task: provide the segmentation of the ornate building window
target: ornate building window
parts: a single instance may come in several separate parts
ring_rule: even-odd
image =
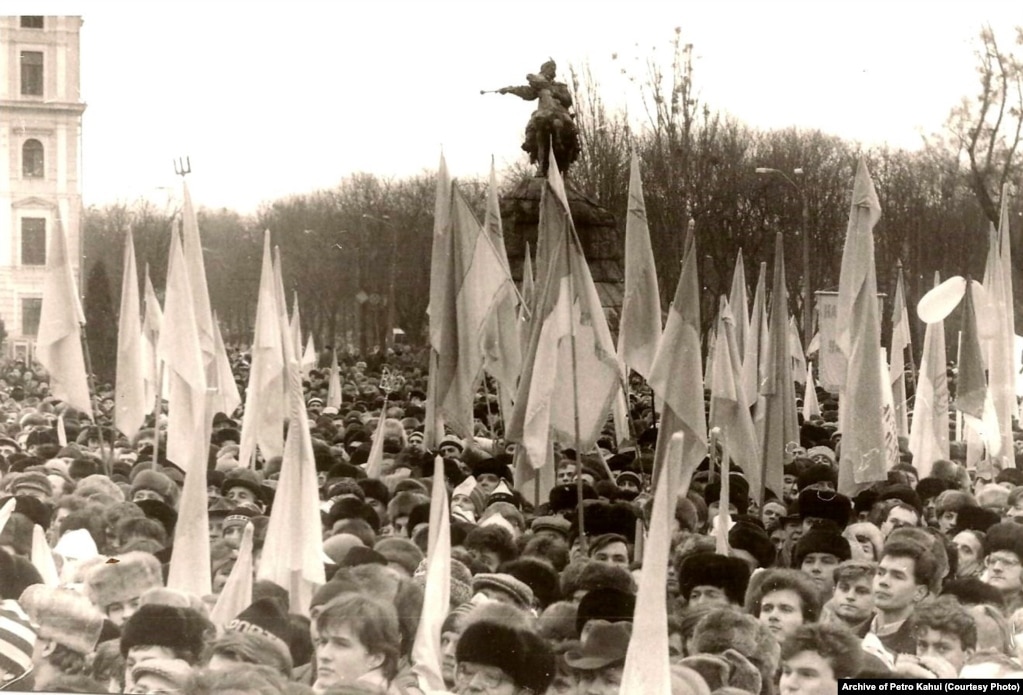
[[[29,265],[38,266],[46,264],[46,219],[26,217],[21,219],[21,265]]]
[[[44,82],[43,75],[43,53],[38,51],[20,51],[21,78],[21,94],[28,96],[43,96],[43,86]]]
[[[35,139],[29,139],[24,142],[22,152],[23,178],[43,178],[45,174],[44,161],[44,148],[41,142]]]

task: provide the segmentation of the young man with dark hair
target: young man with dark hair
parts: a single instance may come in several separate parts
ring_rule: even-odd
[[[916,640],[910,626],[909,619],[917,605],[929,595],[929,587],[937,574],[937,564],[932,553],[922,545],[913,541],[898,539],[885,543],[873,584],[876,613],[870,627],[869,634],[876,636],[886,651],[893,655],[916,652]]]
[[[779,690],[782,695],[822,695],[838,692],[838,679],[853,677],[860,671],[863,653],[858,639],[846,629],[834,625],[811,624],[798,627],[781,645],[781,673]]]
[[[822,622],[845,627],[861,638],[865,636],[869,630],[875,607],[874,603],[873,580],[877,570],[877,564],[870,562],[847,560],[833,570],[834,591],[825,614],[822,618]]]
[[[977,640],[977,627],[975,619],[954,598],[942,597],[934,601],[924,604],[917,608],[910,620],[910,628],[916,640],[916,656],[926,668],[930,659],[940,658],[947,662],[958,673],[976,648]]]

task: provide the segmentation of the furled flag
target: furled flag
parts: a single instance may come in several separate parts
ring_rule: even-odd
[[[284,361],[287,369],[287,386],[286,399],[289,424],[279,479],[257,576],[275,583],[289,591],[291,612],[307,616],[313,592],[326,581],[322,559],[321,528],[317,475],[298,362],[299,358],[290,343],[282,340]],[[278,336],[283,337],[288,330],[286,312],[278,316]]]
[[[304,375],[306,374],[316,366],[318,359],[318,354],[316,350],[313,336],[310,332],[306,342],[304,352],[302,352],[301,367]]]
[[[47,542],[45,530],[38,524],[34,524],[32,532],[31,552],[30,559],[31,563],[39,573],[45,585],[51,587],[59,587],[60,581],[52,550]]]
[[[132,233],[129,228],[126,236],[118,329],[114,425],[120,432],[129,437],[134,436],[143,425],[146,413],[152,409],[154,403],[145,401],[145,378],[143,362],[142,335],[138,280]]]
[[[911,339],[909,317],[905,297],[904,280],[901,261],[897,265],[897,281],[893,303],[891,347],[889,357],[889,381],[892,387],[896,423],[899,436],[908,436],[909,431],[908,418],[908,409],[905,374],[906,369],[905,354],[906,349],[911,347]]]
[[[451,218],[453,185],[442,153],[436,178],[436,188],[431,260],[430,295],[428,304],[430,353],[429,358],[429,374],[424,429],[424,446],[429,450],[433,450],[444,435],[444,424],[446,417],[440,404],[440,399],[448,390],[451,370],[446,361],[443,370],[440,363],[440,353],[453,354],[456,349],[456,337],[452,331],[456,321],[452,271],[452,225]],[[445,382],[441,389],[442,378]]]
[[[285,412],[283,401],[285,390],[284,358],[270,241],[270,233],[265,231],[262,267],[256,313],[255,331],[246,400],[242,423],[239,460],[243,466],[251,466],[257,444],[265,459],[281,455],[283,450],[283,427]]]
[[[1001,454],[1002,441],[999,431],[998,420],[991,392],[988,387],[984,366],[984,359],[980,343],[972,282],[967,280],[964,298],[961,305],[962,309],[960,337],[960,349],[956,387],[955,408],[963,413],[965,424],[973,428],[982,438],[990,458],[997,459]]]
[[[366,476],[371,479],[380,479],[383,467],[386,412],[386,401],[384,401],[384,406],[381,410],[381,414],[378,419],[377,424],[372,437],[372,442],[371,449],[368,456],[366,467]]]
[[[332,347],[332,359],[328,383],[328,392],[325,406],[339,408],[342,404],[342,390],[340,376],[340,370],[337,358],[336,349]]]
[[[221,630],[240,613],[253,603],[252,595],[254,567],[253,550],[253,539],[254,525],[250,522],[245,525],[236,560],[210,614],[210,620],[218,630]]]
[[[764,376],[761,382],[755,413],[755,420],[763,463],[761,480],[764,488],[772,490],[781,498],[786,448],[790,442],[799,442],[799,431],[792,374],[788,335],[788,296],[785,277],[783,236],[779,233],[776,237],[769,323],[766,328],[767,338],[764,354]]]
[[[36,346],[36,359],[49,373],[51,395],[92,418],[92,410],[82,344],[82,327],[85,322],[60,214],[52,228],[48,245],[49,255],[44,277],[42,302]]]
[[[215,365],[217,376],[218,390],[217,394],[211,394],[211,406],[213,414],[221,412],[231,416],[240,405],[242,401],[231,367],[225,344],[222,335],[216,313],[214,311],[213,320],[213,325],[215,345]]]
[[[203,359],[204,368],[210,368],[215,358],[215,341],[213,331],[212,314],[197,218],[187,184],[183,178],[182,237],[182,246],[187,268],[187,275],[194,305],[194,312]]]
[[[720,306],[715,347],[714,368],[707,385],[711,392],[709,426],[720,431],[719,441],[727,452],[728,457],[743,469],[751,491],[757,495],[761,489],[760,468],[761,456],[757,436],[751,415],[744,402],[741,380],[741,367],[739,354],[734,335],[734,318],[727,300],[723,295],[720,299]]]
[[[665,589],[669,581],[668,564],[675,507],[675,494],[670,488],[669,476],[660,476],[656,486],[650,520],[650,532],[644,543],[642,559],[643,570],[640,577],[634,614],[632,638],[629,642],[621,682],[621,693],[672,693],[667,618],[664,605]],[[675,451],[684,450],[684,442],[675,442]],[[685,437],[679,432],[675,437]]]
[[[158,394],[165,396],[168,391],[166,382],[167,378],[157,354],[157,347],[162,325],[162,310],[150,278],[148,263],[145,270],[145,296],[144,315],[142,325],[142,347],[145,389],[145,400],[148,405],[147,412],[152,412],[156,407],[155,403]]]
[[[806,374],[802,413],[805,422],[821,416],[821,411],[817,397],[815,383],[812,370],[812,362],[807,361]]]
[[[1012,266],[1010,258],[1010,214],[1011,184],[1005,184],[1002,189],[999,228],[992,232],[984,280],[989,306],[986,313],[989,318],[986,334],[981,336],[986,355],[990,391],[996,413],[1001,436],[1000,453],[1002,467],[1013,467],[1014,447],[1012,433],[1012,419],[1017,412],[1016,390],[1014,301],[1012,283]]]
[[[750,322],[749,307],[742,249],[740,248],[737,254],[729,298],[729,304],[732,312],[735,325],[735,335],[740,357],[744,355],[746,339],[750,329]]]
[[[690,221],[686,236],[680,276],[648,382],[655,395],[663,400],[663,410],[658,430],[654,469],[658,476],[666,470],[670,477],[669,495],[674,495],[680,488],[683,471],[694,469],[706,455],[707,442],[706,419],[704,407],[700,338],[699,283],[697,272],[697,254],[694,223]],[[669,465],[668,451],[672,435],[679,432],[685,433],[685,441],[680,466],[673,462]]]
[[[743,358],[743,389],[748,407],[753,407],[758,399],[762,368],[761,363],[764,358],[762,351],[765,342],[767,331],[767,299],[766,286],[767,264],[761,262],[754,298]]]
[[[618,355],[624,366],[623,372],[627,377],[629,368],[648,379],[661,334],[661,307],[657,276],[647,219],[638,154],[632,153],[625,237],[625,250],[624,293],[618,338]]]
[[[847,360],[846,371],[841,380],[839,426],[843,433],[839,465],[839,491],[850,496],[856,494],[865,484],[887,479],[882,381],[878,366],[881,362],[880,318],[877,294],[873,228],[881,215],[877,194],[865,164],[861,158],[855,175],[846,240],[844,245],[837,303],[836,344]]]
[[[492,267],[494,259],[500,264],[499,284],[495,293],[492,297],[490,309],[484,319],[480,335],[485,370],[497,381],[502,415],[505,419],[511,410],[522,363],[522,335],[525,331],[525,324],[519,322],[520,298],[511,274],[504,241],[501,219],[496,175],[492,161],[488,194],[483,227],[486,239],[478,237],[476,243],[486,259],[483,268]]]
[[[167,582],[167,587],[198,596],[205,596],[211,592],[211,581],[206,477],[210,419],[207,414],[205,372],[184,254],[177,234],[172,232],[169,256],[165,313],[166,323],[174,329],[161,332],[157,353],[169,372],[167,458],[186,471]]]
[[[552,161],[541,197],[539,232],[550,252],[544,255],[549,264],[542,274],[542,288],[533,315],[529,348],[526,354],[515,405],[507,427],[507,438],[523,445],[532,467],[539,468],[545,463],[553,440],[587,452],[595,445],[608,414],[615,390],[619,388],[619,371],[614,345],[595,286],[572,221],[563,179]]]
[[[430,511],[426,576],[423,605],[412,651],[413,668],[424,691],[445,691],[445,686],[442,675],[443,652],[441,642],[441,629],[449,610],[451,573],[451,551],[450,518],[442,457],[435,457]]]
[[[796,325],[795,318],[790,316],[788,326],[789,345],[792,362],[792,372],[794,381],[801,384],[805,383],[806,360],[799,331]]]
[[[928,477],[936,460],[949,458],[949,392],[947,378],[947,358],[943,320],[926,325],[918,382],[916,387],[909,441],[909,448],[913,456],[913,460],[921,478]],[[936,271],[934,283],[935,288],[941,283]]]

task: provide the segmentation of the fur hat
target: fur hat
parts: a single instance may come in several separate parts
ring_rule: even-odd
[[[749,564],[740,559],[707,552],[699,552],[685,558],[680,564],[678,573],[680,594],[688,600],[691,591],[698,586],[714,586],[724,591],[730,602],[738,605],[742,604],[750,576]]]
[[[774,562],[776,555],[776,549],[766,531],[760,526],[749,521],[738,521],[728,530],[728,542],[731,547],[749,552],[757,562],[759,567],[763,568],[770,567]]]
[[[533,608],[534,596],[532,589],[524,582],[509,574],[503,573],[479,573],[472,578],[472,590],[474,594],[487,589],[497,590],[507,595],[522,609],[527,610]]]
[[[103,612],[111,603],[128,601],[141,596],[147,589],[163,586],[163,576],[159,561],[152,554],[141,552],[130,552],[109,559],[105,562],[94,566],[85,577],[85,591],[90,600]]]
[[[373,549],[386,558],[388,562],[393,562],[407,571],[411,577],[414,573],[425,555],[411,540],[396,536],[381,539],[374,544]]]
[[[249,490],[255,495],[256,499],[262,501],[264,496],[259,474],[247,468],[236,468],[227,473],[221,487],[221,494],[226,496],[229,490],[235,487],[243,487]]]
[[[1023,524],[1012,522],[1001,522],[992,526],[987,530],[984,541],[984,555],[999,551],[1007,551],[1016,554],[1019,559],[1023,561]]]
[[[735,505],[738,514],[745,514],[749,505],[749,483],[741,473],[733,472],[729,474],[729,503]],[[708,506],[720,502],[721,490],[721,484],[719,478],[704,488],[703,497]]]
[[[363,540],[351,534],[343,533],[330,536],[323,544],[323,551],[327,556],[335,565],[339,565],[344,561],[346,556],[353,548],[364,546]]]
[[[985,532],[991,527],[1002,520],[998,513],[988,509],[974,506],[967,506],[960,509],[957,516],[957,525],[955,533],[965,530],[972,530]],[[954,538],[954,533],[949,535]]]
[[[826,524],[812,528],[801,536],[797,543],[793,559],[793,567],[799,568],[807,555],[813,553],[825,553],[833,555],[838,558],[839,562],[851,559],[851,548],[849,542],[836,527]]]
[[[179,496],[180,490],[170,477],[158,471],[152,470],[141,470],[135,477],[132,483],[129,497],[133,500],[136,493],[141,490],[149,490],[159,495],[165,503],[172,507],[176,506]]]
[[[88,655],[94,651],[103,628],[104,617],[87,598],[76,592],[66,589],[52,588],[39,583],[25,589],[18,602],[33,623],[38,626],[37,634],[39,638],[51,640],[79,654]]]
[[[556,667],[554,655],[542,638],[530,632],[487,621],[470,624],[462,634],[458,642],[456,656],[458,663],[472,663],[497,667],[510,677],[518,687],[531,689],[534,693],[544,693],[554,678]]]
[[[178,513],[170,504],[154,499],[146,499],[135,503],[143,512],[147,518],[157,521],[163,526],[169,540],[173,540],[178,519]]]
[[[573,483],[553,486],[549,494],[549,508],[551,513],[556,513],[576,509],[578,497],[577,492],[577,486]],[[586,482],[583,486],[583,500],[596,500],[598,496],[594,488]]]
[[[204,633],[207,622],[194,610],[158,604],[142,605],[128,620],[123,627],[120,643],[121,656],[126,657],[132,648],[138,646],[161,646],[190,655],[193,660],[197,660],[204,647]]]
[[[806,488],[800,492],[797,501],[800,519],[815,518],[825,519],[834,522],[840,529],[845,527],[848,523],[853,507],[851,500],[846,496],[833,491],[819,488]]]
[[[478,480],[482,474],[491,474],[509,482],[513,480],[511,472],[508,466],[491,457],[487,457],[473,464],[471,468],[472,475]]]
[[[920,497],[914,489],[907,485],[896,484],[887,486],[883,488],[879,491],[878,501],[893,499],[897,499],[907,504],[917,511],[918,515],[923,516],[923,504]]]
[[[757,619],[751,615],[732,608],[718,608],[706,613],[695,626],[692,637],[692,653],[703,653],[720,654],[729,649],[733,649],[749,658],[757,657],[763,646],[759,634]],[[761,661],[766,663],[766,659]]]
[[[588,622],[595,620],[613,623],[622,622],[631,623],[634,617],[636,597],[631,593],[625,592],[610,588],[602,588],[587,592],[579,602],[576,617],[576,634],[581,635],[583,629]]]

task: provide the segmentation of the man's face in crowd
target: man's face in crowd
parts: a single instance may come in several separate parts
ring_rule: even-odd
[[[210,516],[208,520],[209,522],[209,537],[211,542],[222,539],[223,533],[223,528],[225,517],[221,515],[217,515],[215,516]]]
[[[246,505],[255,508],[260,508],[259,500],[253,491],[246,487],[240,486],[235,486],[228,489],[225,497],[236,506],[241,506]]]
[[[723,589],[714,586],[704,585],[698,585],[692,589],[688,603],[689,606],[729,606],[730,602]]]
[[[797,486],[797,476],[790,474],[783,474],[783,496],[788,502],[796,498],[798,493]]]
[[[408,514],[403,516],[398,516],[392,520],[392,531],[394,536],[408,537],[409,533],[408,524],[409,518]]]
[[[799,595],[791,589],[780,589],[766,593],[761,600],[759,621],[768,628],[779,642],[783,641],[787,635],[791,634],[797,627],[803,624],[802,601]]]
[[[1005,593],[1016,593],[1022,588],[1021,579],[1023,572],[1021,568],[1020,559],[1015,553],[1004,550],[1000,550],[991,553],[984,559],[988,576],[987,583]]]
[[[17,451],[17,447],[10,443],[0,443],[0,454],[6,457],[9,456]],[[8,424],[13,424],[10,421],[11,417],[8,417]]]
[[[957,570],[960,576],[977,569],[980,562],[980,557],[983,549],[982,545],[976,536],[972,533],[964,531],[956,535],[953,539],[953,543],[956,547],[958,559],[957,566]]]
[[[323,689],[355,680],[380,666],[383,662],[382,655],[370,653],[347,623],[338,623],[328,627],[317,636],[315,653],[317,673],[317,688]]]
[[[493,551],[484,549],[474,548],[469,551],[470,556],[475,560],[488,568],[488,572],[494,572],[501,563],[500,557]]]
[[[242,537],[244,532],[245,524],[237,523],[233,523],[227,526],[221,525],[222,531],[222,538],[228,546],[235,550],[240,548]]]
[[[770,528],[781,520],[786,514],[786,508],[781,504],[777,502],[769,502],[765,504],[761,514],[761,519],[766,528]]]
[[[926,627],[919,630],[916,634],[916,656],[921,657],[939,657],[944,659],[952,665],[957,673],[961,670],[971,651],[964,650],[961,639],[958,635],[937,630],[930,627]]]
[[[808,553],[804,558],[800,567],[803,572],[810,576],[824,595],[831,593],[833,586],[833,573],[839,562],[839,558],[830,553]]]
[[[782,662],[779,690],[782,695],[821,695],[837,693],[838,689],[838,684],[831,664],[816,652],[808,651],[803,651]]]
[[[453,444],[446,444],[440,448],[441,455],[445,458],[459,459],[462,453],[460,448]]]
[[[596,551],[593,555],[592,559],[601,563],[620,566],[628,570],[629,562],[628,548],[626,544],[619,541],[615,541],[604,546]]]
[[[836,582],[832,601],[833,611],[842,621],[851,624],[861,623],[866,620],[873,614],[874,608],[873,585],[872,578],[865,576],[851,580],[847,579],[841,579]]]
[[[572,484],[576,482],[577,472],[577,466],[573,463],[563,463],[558,466],[556,474],[556,484],[560,485],[567,484]]]
[[[578,691],[581,695],[617,695],[620,691],[622,678],[625,665],[620,663],[600,669],[589,671],[580,671]]]
[[[408,440],[409,448],[418,453],[421,453],[425,451],[424,442],[422,438],[417,436]]]
[[[501,669],[495,666],[473,663],[462,662],[457,665],[455,677],[455,695],[517,695],[521,691],[511,678]]]
[[[938,525],[939,529],[942,533],[947,534],[956,526],[957,522],[958,512],[954,510],[947,510],[943,512],[938,520]]]
[[[905,609],[924,596],[926,592],[923,587],[916,584],[915,575],[915,562],[914,558],[891,556],[882,557],[873,583],[875,604],[878,610],[888,613],[900,611]]]
[[[886,519],[883,523],[881,529],[885,539],[894,529],[905,527],[917,527],[919,520],[919,515],[914,511],[901,506],[891,508]]]
[[[146,500],[156,500],[161,502],[165,502],[164,498],[155,491],[147,489],[139,489],[134,494],[132,498],[132,502],[140,502]]]
[[[131,674],[132,671],[136,665],[144,661],[152,659],[168,659],[175,658],[174,651],[167,647],[150,645],[132,647],[128,653],[125,662],[125,692],[130,692],[134,685]]]
[[[483,473],[478,477],[477,482],[481,490],[488,495],[496,489],[500,482],[501,478],[493,473]]]
[[[115,602],[107,605],[106,610],[107,618],[115,625],[119,628],[123,626],[132,615],[138,610],[140,603],[140,595],[120,602]]]

